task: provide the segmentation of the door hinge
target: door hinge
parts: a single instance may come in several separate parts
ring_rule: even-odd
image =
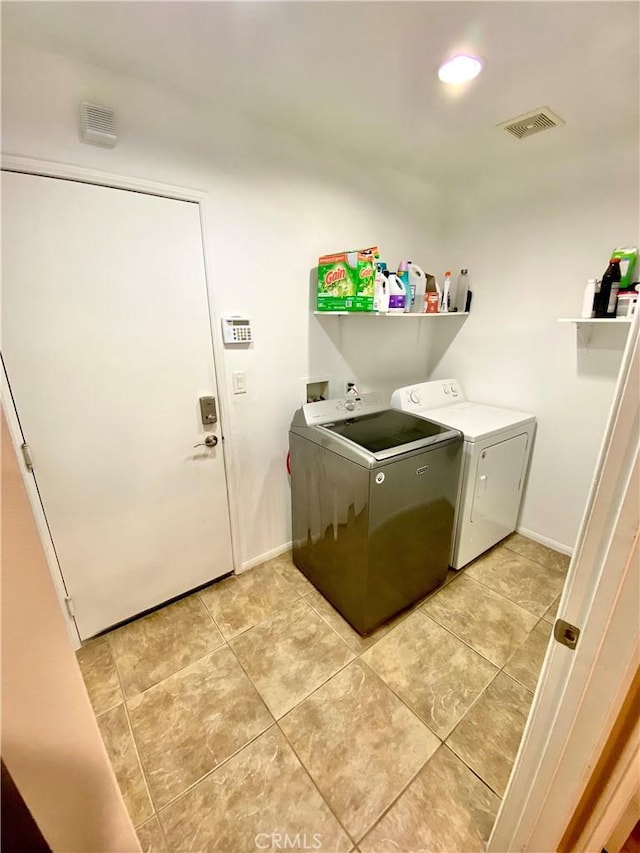
[[[33,471],[33,463],[29,446],[26,442],[22,442],[21,449],[25,465],[29,471]]]
[[[69,596],[66,596],[64,600],[65,602],[66,608],[70,617],[75,618],[75,608],[73,603],[73,599]]]
[[[554,636],[556,641],[564,645],[573,650],[576,648],[581,629],[561,619],[557,619],[554,625]]]

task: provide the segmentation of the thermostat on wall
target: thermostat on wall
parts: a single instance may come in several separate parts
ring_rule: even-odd
[[[225,344],[247,344],[252,342],[252,331],[249,318],[235,315],[222,318],[222,324],[223,340]]]

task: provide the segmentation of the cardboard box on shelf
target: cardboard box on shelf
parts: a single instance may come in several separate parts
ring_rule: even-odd
[[[363,249],[326,255],[319,258],[317,286],[317,311],[347,311],[360,312],[373,310],[375,274],[375,261],[380,255],[376,246],[367,249]]]

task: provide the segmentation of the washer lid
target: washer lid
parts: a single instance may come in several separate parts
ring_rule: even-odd
[[[535,422],[535,416],[529,413],[505,409],[467,401],[435,409],[421,409],[419,414],[461,431],[466,440],[473,441],[485,438],[510,428]]]
[[[326,430],[351,442],[371,453],[378,460],[448,440],[460,436],[448,426],[411,414],[392,409],[388,409],[380,412],[362,415],[338,422],[321,424],[317,429]]]

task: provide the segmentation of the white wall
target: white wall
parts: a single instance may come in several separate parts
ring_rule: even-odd
[[[305,377],[328,374],[333,381],[332,393],[340,393],[346,379],[355,379],[365,390],[375,386],[376,366],[385,363],[385,394],[407,377],[419,379],[427,360],[428,338],[402,335],[387,328],[363,326],[378,320],[358,317],[350,329],[337,318],[319,320],[310,315],[309,273],[320,254],[379,243],[393,264],[408,254],[423,258],[440,244],[435,190],[392,169],[368,169],[366,161],[347,162],[324,146],[315,150],[299,143],[286,127],[266,130],[230,107],[212,110],[209,104],[189,103],[152,85],[16,43],[3,44],[3,153],[56,161],[207,191],[207,242],[217,314],[246,313],[253,319],[255,344],[250,350],[226,351],[223,365],[218,364],[219,384],[230,386],[232,370],[246,370],[248,394],[230,397],[226,428],[232,439],[232,461],[240,521],[241,561],[246,564],[290,541],[289,486],[285,470],[289,421],[302,399]],[[117,110],[121,139],[113,151],[79,142],[76,115],[82,99],[104,104]],[[340,322],[346,357],[335,347]]]
[[[206,234],[217,314],[246,313],[253,319],[255,344],[251,350],[226,351],[218,380],[230,396],[231,371],[246,370],[248,394],[229,398],[226,429],[232,436],[232,461],[241,529],[241,562],[248,564],[290,540],[289,488],[284,468],[289,420],[301,401],[306,377],[330,377],[332,395],[341,393],[346,379],[355,380],[362,391],[380,389],[386,396],[397,386],[428,377],[460,377],[471,397],[535,412],[540,423],[520,527],[568,548],[573,546],[614,386],[622,345],[620,329],[598,331],[588,347],[577,345],[575,328],[556,323],[557,317],[577,315],[586,278],[601,274],[612,246],[638,240],[638,139],[609,140],[604,131],[594,136],[602,148],[584,152],[578,139],[570,163],[552,160],[554,130],[521,143],[522,158],[510,157],[509,172],[492,170],[445,192],[399,170],[347,159],[336,149],[304,143],[281,121],[265,128],[221,98],[219,109],[182,99],[147,83],[18,44],[3,44],[3,151],[202,189],[208,193]],[[440,277],[446,268],[470,267],[474,285],[473,314],[467,321],[398,321],[364,317],[320,318],[311,315],[310,272],[321,252],[378,244],[390,263],[409,256]],[[120,144],[112,151],[80,143],[77,133],[77,108],[83,98],[114,107],[120,120]]]
[[[521,163],[504,175],[484,174],[476,181],[451,190],[449,196],[457,202],[445,226],[447,258],[453,269],[470,268],[474,291],[472,313],[452,345],[444,352],[435,340],[429,368],[433,378],[460,377],[469,398],[533,412],[538,417],[537,438],[519,527],[568,547],[573,547],[609,410],[628,327],[595,329],[588,344],[577,334],[575,326],[556,323],[559,317],[579,317],[586,279],[602,275],[614,246],[637,245],[640,231],[638,199],[638,137],[609,141],[599,150],[575,153],[570,162],[555,162],[548,156],[544,168],[532,166],[532,156],[539,157],[539,145],[551,145],[553,132],[521,142]]]

